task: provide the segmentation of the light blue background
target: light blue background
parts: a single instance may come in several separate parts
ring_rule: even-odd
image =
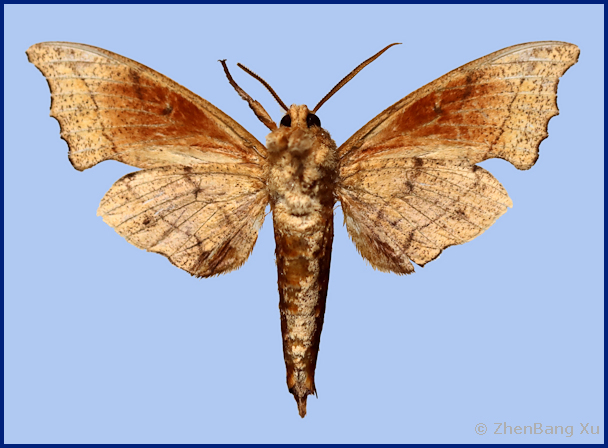
[[[525,443],[604,442],[603,338],[604,40],[603,6],[228,6],[4,6],[5,177],[4,442],[420,442]],[[379,112],[422,85],[467,62],[510,45],[537,40],[562,40],[580,45],[581,58],[559,83],[560,115],[551,120],[538,163],[529,171],[519,171],[500,159],[483,163],[508,190],[515,206],[487,232],[467,245],[450,248],[438,259],[408,278],[376,272],[361,259],[347,236],[339,208],[327,308],[316,378],[320,398],[309,397],[308,416],[302,421],[286,386],[281,341],[271,216],[267,218],[252,256],[241,270],[218,278],[196,280],[161,257],[130,246],[95,214],[100,199],[116,179],[135,169],[109,161],[81,174],[71,167],[57,121],[48,117],[50,98],[46,81],[23,53],[31,44],[50,40],[81,42],[108,49],[155,68],[220,107],[263,142],[267,131],[227,83],[218,59],[226,57],[237,81],[279,121],[280,109],[263,87],[234,66],[240,61],[264,77],[286,102],[313,105],[355,66],[389,43],[402,42],[368,67],[319,110],[320,119],[339,145]],[[574,425],[574,435],[494,435],[495,421],[512,425]],[[580,422],[600,427],[601,435],[580,435]],[[475,434],[477,423],[486,423],[488,434]]]

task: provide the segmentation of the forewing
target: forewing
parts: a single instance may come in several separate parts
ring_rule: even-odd
[[[230,163],[237,161],[260,163],[265,156],[265,147],[237,123],[211,104],[170,79],[141,64],[103,49],[81,44],[57,42],[35,44],[27,50],[28,59],[46,76],[51,92],[51,115],[59,121],[61,128],[61,137],[68,142],[70,161],[77,170],[84,170],[102,161],[112,159],[140,168],[151,168],[177,164],[191,166],[205,162]]]
[[[445,75],[407,96],[380,114],[361,129],[339,148],[342,169],[353,163],[370,157],[399,158],[419,157],[440,160],[464,160],[473,164],[494,157],[505,159],[520,169],[529,169],[537,160],[539,143],[547,137],[547,125],[550,118],[558,114],[556,95],[559,77],[578,60],[578,46],[562,42],[534,42],[506,48],[465,65]]]
[[[466,162],[424,159],[379,159],[359,162],[343,172],[342,183],[339,195],[345,217],[347,229],[361,255],[379,270],[407,274],[415,271],[410,260],[421,266],[438,257],[442,250],[452,245],[464,243],[476,237],[493,224],[512,204],[505,189],[491,174],[482,168]]]
[[[268,199],[261,177],[262,171],[254,165],[205,163],[194,167],[176,166],[148,169],[129,174],[117,181],[102,199],[98,212],[108,224],[135,246],[164,255],[175,265],[198,277],[206,277],[237,269],[245,262],[252,250],[264,218],[264,212]]]

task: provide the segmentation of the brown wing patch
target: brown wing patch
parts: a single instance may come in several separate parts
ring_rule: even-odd
[[[52,96],[51,113],[60,123],[62,137],[69,145],[69,159],[76,169],[85,170],[104,160],[112,159],[140,168],[151,168],[174,164],[193,165],[205,162],[232,163],[236,160],[258,164],[265,155],[265,147],[233,120],[208,102],[166,77],[139,63],[102,49],[80,44],[49,42],[34,45],[27,50],[28,59],[41,71],[48,81]]]
[[[420,157],[434,159],[458,159],[467,161],[471,164],[495,157],[506,159],[520,169],[528,169],[537,161],[540,142],[547,137],[547,125],[550,118],[558,114],[556,99],[558,80],[578,59],[579,49],[574,45],[561,42],[537,42],[507,48],[462,66],[409,95],[383,112],[365,126],[339,148],[342,167],[370,157],[395,158]]]
[[[245,262],[252,250],[264,218],[264,213],[268,200],[261,177],[261,170],[254,166],[206,163],[195,167],[178,166],[148,169],[126,175],[114,184],[101,201],[98,214],[122,236],[134,246],[164,255],[175,265],[198,277],[206,277],[237,269]]]
[[[482,168],[464,162],[424,159],[370,159],[349,165],[343,172],[341,186],[337,192],[343,208],[347,229],[361,255],[376,269],[404,274],[415,271],[410,261],[423,265],[434,259],[447,247],[469,241],[488,229],[512,204],[504,188],[492,175]]]

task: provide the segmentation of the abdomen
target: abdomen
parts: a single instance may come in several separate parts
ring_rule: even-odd
[[[307,396],[316,392],[314,381],[314,376],[324,316],[329,277],[333,232],[333,203],[311,214],[299,217],[291,215],[280,207],[273,207],[273,220],[275,233],[281,320],[284,356],[287,370],[287,385],[297,402],[299,412],[302,417],[306,414],[306,404]]]

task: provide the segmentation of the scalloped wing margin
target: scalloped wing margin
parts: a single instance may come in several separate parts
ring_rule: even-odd
[[[81,44],[58,42],[47,42],[34,45],[26,51],[30,62],[34,63],[47,79],[51,92],[51,115],[59,121],[62,137],[69,145],[69,160],[75,168],[82,171],[102,161],[112,159],[140,168],[151,168],[177,164],[191,166],[202,163],[233,163],[237,161],[248,163],[261,163],[265,157],[265,147],[236,122],[211,104],[170,79],[143,65],[106,50]]]
[[[558,80],[578,59],[579,49],[576,45],[560,42],[535,42],[506,48],[465,65],[445,75],[407,96],[380,114],[361,129],[339,148],[342,169],[355,162],[373,157],[390,158],[412,157],[465,160],[472,164],[491,158],[503,158],[520,169],[529,169],[537,160],[539,143],[547,137],[547,125],[550,118],[558,114],[556,99]]]

